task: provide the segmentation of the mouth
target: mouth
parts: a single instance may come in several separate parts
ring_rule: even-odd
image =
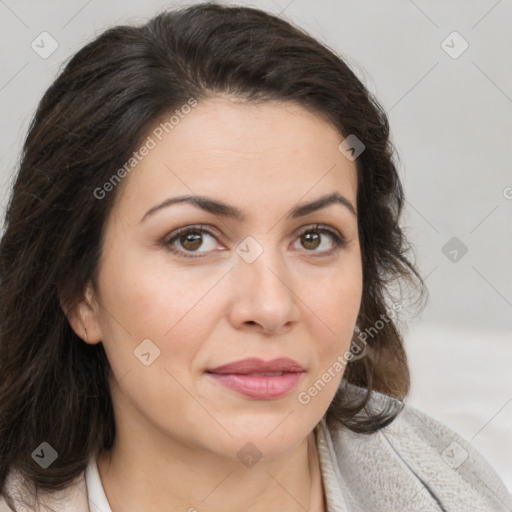
[[[266,362],[256,358],[250,358],[223,365],[205,372],[217,382],[236,393],[255,399],[262,400],[276,399],[283,396],[290,392],[298,383],[305,371],[301,365],[292,359],[281,358]]]

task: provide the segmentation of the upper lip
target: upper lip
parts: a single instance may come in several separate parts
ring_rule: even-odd
[[[297,362],[289,358],[279,358],[268,361],[256,358],[249,358],[233,362],[212,369],[206,370],[210,373],[223,374],[246,374],[268,372],[303,372],[304,368]]]

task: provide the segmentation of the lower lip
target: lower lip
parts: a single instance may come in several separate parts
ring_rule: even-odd
[[[242,394],[251,398],[268,400],[269,399],[278,398],[288,393],[295,387],[302,376],[303,372],[289,372],[279,376],[266,376],[234,374],[221,374],[209,373],[213,378],[225,386]]]

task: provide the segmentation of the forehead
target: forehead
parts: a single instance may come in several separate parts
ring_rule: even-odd
[[[268,102],[255,104],[224,97],[216,97],[199,103],[179,117],[175,116],[173,125],[167,124],[172,114],[158,120],[148,133],[152,148],[123,183],[122,203],[131,203],[131,210],[138,209],[139,204],[148,208],[172,195],[189,195],[200,194],[218,197],[246,211],[252,210],[259,204],[281,204],[314,198],[337,190],[355,204],[357,183],[355,162],[349,161],[338,149],[342,136],[325,118],[294,103]]]

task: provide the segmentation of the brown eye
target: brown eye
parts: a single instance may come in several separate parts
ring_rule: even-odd
[[[305,232],[301,237],[303,244],[303,245],[306,249],[311,250],[315,249],[320,245],[321,241],[321,236],[317,233]]]
[[[189,226],[180,229],[172,233],[161,243],[170,251],[181,256],[190,258],[197,257],[203,257],[206,253],[214,251],[218,245],[216,235],[202,227]]]
[[[328,256],[346,245],[346,241],[344,237],[333,230],[323,225],[315,225],[304,230],[300,233],[298,240],[300,244],[307,252],[311,252],[313,256]],[[324,242],[324,239],[329,239],[330,238],[332,243]],[[323,245],[325,250],[316,250]]]
[[[187,226],[172,233],[161,242],[169,251],[185,258],[194,258],[207,256],[210,252],[226,250],[218,248],[217,240],[217,236],[202,226]],[[323,225],[316,225],[304,230],[299,234],[297,240],[302,247],[295,247],[299,249],[304,249],[313,256],[330,256],[334,252],[346,245],[346,241],[344,237],[337,232]]]
[[[186,234],[178,237],[182,247],[189,251],[194,251],[200,248],[203,242],[202,239],[202,234],[197,231],[191,231]]]

